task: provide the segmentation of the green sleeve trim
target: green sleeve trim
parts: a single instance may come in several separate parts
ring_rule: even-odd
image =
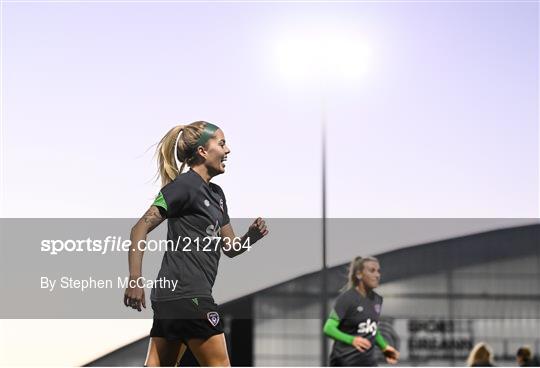
[[[167,203],[166,203],[162,193],[160,192],[153,203],[154,206],[157,206],[162,208],[165,209],[166,212],[168,209]]]
[[[331,313],[330,314],[329,319],[331,319],[335,320],[339,322],[340,320],[340,319],[335,310],[336,309],[332,309]]]
[[[384,338],[380,332],[380,331],[377,330],[375,338],[375,342],[380,349],[384,351],[388,345],[388,343]]]
[[[335,340],[340,341],[349,345],[352,345],[354,338],[354,336],[347,334],[343,332],[338,329],[339,324],[339,320],[333,319],[332,315],[326,322],[323,330],[325,334]]]

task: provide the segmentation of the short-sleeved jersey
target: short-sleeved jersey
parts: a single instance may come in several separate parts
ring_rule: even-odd
[[[331,353],[330,360],[338,363],[335,365],[350,366],[372,366],[377,365],[374,357],[375,337],[376,336],[383,299],[380,295],[371,290],[364,298],[354,287],[342,293],[337,299],[331,317],[339,319],[338,329],[345,333],[354,336],[360,336],[367,339],[371,342],[371,348],[367,351],[361,352],[352,346],[339,341],[335,341]]]
[[[221,252],[220,245],[216,246],[217,240],[212,238],[221,236],[221,228],[230,222],[224,193],[218,185],[205,182],[200,175],[193,170],[189,171],[178,176],[175,180],[163,187],[154,204],[159,208],[163,216],[167,217],[168,225],[168,231],[167,236],[168,244],[157,279],[178,280],[177,288],[168,287],[171,283],[156,283],[151,293],[151,301],[163,301],[199,297],[211,297],[213,285],[215,281]]]

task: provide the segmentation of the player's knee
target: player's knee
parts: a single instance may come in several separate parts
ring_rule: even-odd
[[[208,366],[217,367],[230,367],[231,365],[229,359],[229,358],[226,354],[222,357],[220,353],[218,356],[216,356],[212,357],[209,361],[207,361]]]
[[[220,359],[215,366],[222,367],[231,367],[230,362],[228,357],[223,357],[225,358]]]
[[[153,357],[149,357],[146,361],[144,365],[144,367],[160,367],[161,365],[159,359],[157,359]]]

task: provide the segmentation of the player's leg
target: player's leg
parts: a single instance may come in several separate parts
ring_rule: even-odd
[[[145,364],[146,367],[172,366],[176,366],[182,357],[186,349],[186,345],[179,341],[169,341],[162,337],[151,337],[148,348]]]
[[[218,367],[229,367],[230,363],[226,343],[225,336],[222,332],[221,334],[214,335],[206,339],[190,339],[188,342],[189,347],[195,357],[201,366]]]

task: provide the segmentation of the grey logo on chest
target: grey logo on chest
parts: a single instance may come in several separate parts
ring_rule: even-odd
[[[212,237],[220,237],[221,235],[221,229],[217,220],[216,221],[215,225],[208,225],[206,229],[206,234],[207,234]]]

